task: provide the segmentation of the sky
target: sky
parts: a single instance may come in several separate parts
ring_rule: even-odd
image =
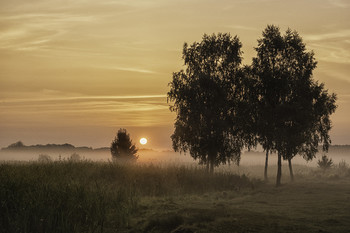
[[[210,34],[220,32],[238,36],[243,44],[243,64],[250,64],[255,53],[254,48],[264,29],[268,24],[278,25],[283,32],[289,28],[298,31],[306,44],[306,49],[314,51],[318,66],[314,72],[314,79],[325,83],[325,87],[338,95],[338,108],[332,116],[333,127],[330,134],[333,144],[350,144],[350,1],[342,0],[162,0],[0,0],[0,148],[20,140],[26,144],[69,143],[79,146],[104,147],[109,146],[119,128],[126,128],[137,146],[150,148],[170,149],[175,115],[169,111],[166,94],[169,89],[168,84],[172,79],[172,73],[183,69],[182,50],[184,42],[191,43],[201,40],[204,33]],[[147,137],[149,144],[142,146],[137,141],[142,137]]]

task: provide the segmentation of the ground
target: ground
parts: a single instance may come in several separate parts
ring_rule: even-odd
[[[303,180],[285,184],[278,188],[271,184],[263,184],[252,190],[219,192],[196,195],[189,195],[161,198],[143,198],[140,204],[140,209],[132,218],[126,232],[239,232],[350,232],[350,179],[337,180],[329,179],[317,181],[313,180]]]

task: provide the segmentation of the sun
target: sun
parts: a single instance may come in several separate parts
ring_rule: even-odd
[[[141,144],[143,145],[147,144],[147,139],[145,138],[141,138],[140,141]]]

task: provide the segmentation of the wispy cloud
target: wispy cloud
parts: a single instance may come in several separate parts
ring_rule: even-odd
[[[23,14],[13,15],[6,15],[0,16],[0,20],[5,21],[23,21],[21,20],[30,21],[45,21],[42,23],[49,21],[51,25],[52,24],[60,22],[90,22],[95,20],[97,19],[93,16],[89,15],[80,15],[65,13],[21,13]]]
[[[2,112],[0,119],[7,124],[20,125],[24,124],[39,125],[43,123],[63,125],[97,125],[110,127],[116,125],[146,126],[157,125],[167,125],[172,118],[172,116],[168,109],[165,95],[139,95],[117,96],[71,96],[55,97],[59,92],[52,91],[46,92],[46,95],[41,98],[13,99],[4,99],[0,100],[0,111]]]
[[[350,29],[341,29],[337,30],[329,31],[325,33],[321,33],[307,34],[303,36],[309,48],[313,49],[315,51],[317,59],[335,63],[341,63],[350,64],[350,49],[349,45],[350,37]]]
[[[310,41],[318,41],[325,40],[338,39],[336,40],[345,39],[350,39],[350,29],[344,29],[340,30],[331,32],[315,34],[309,34],[303,35],[304,39]]]
[[[328,0],[329,3],[333,6],[341,8],[348,8],[350,5],[349,1],[347,0]]]
[[[141,7],[150,7],[159,6],[159,4],[162,4],[167,1],[161,0],[135,0],[131,1],[119,0],[108,0],[110,1],[105,1],[101,2],[102,4],[109,5],[123,5],[127,6],[140,8]]]
[[[11,25],[11,27],[7,27],[0,31],[0,48],[4,49],[19,50],[35,50],[43,48],[51,42],[67,33],[78,24],[84,24],[98,21],[96,16],[83,15],[67,13],[19,13],[15,15],[6,15],[0,16],[0,21],[4,24]]]
[[[58,97],[53,95],[62,94],[59,92],[54,91],[50,90],[50,91],[45,90],[45,91],[48,95],[40,97],[32,98],[23,98],[15,99],[17,98],[7,99],[0,99],[0,105],[3,104],[23,103],[27,103],[32,102],[30,103],[51,102],[55,102],[78,101],[106,101],[111,100],[109,101],[131,100],[139,100],[143,101],[151,99],[162,99],[166,98],[166,95],[132,95],[110,96],[72,96]]]
[[[146,69],[135,67],[125,67],[111,66],[107,67],[100,66],[96,67],[96,68],[100,69],[115,70],[123,71],[134,72],[140,73],[153,74],[157,73],[158,72]]]
[[[226,25],[228,26],[224,26],[227,28],[239,30],[254,31],[259,31],[262,29],[258,29],[254,27],[245,26],[241,25]]]

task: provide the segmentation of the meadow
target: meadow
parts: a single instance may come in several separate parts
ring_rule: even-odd
[[[296,182],[290,182],[285,168],[284,185],[278,188],[274,187],[273,171],[275,167],[271,166],[270,182],[264,182],[252,173],[244,174],[250,169],[242,167],[240,173],[219,170],[213,175],[208,174],[202,167],[190,165],[119,164],[110,162],[72,161],[64,160],[44,163],[34,162],[4,162],[0,164],[0,232],[7,232],[348,232],[350,227],[350,170],[348,166],[341,167],[335,166],[327,171],[303,166],[296,166]],[[254,166],[251,170],[263,171],[263,166]]]

